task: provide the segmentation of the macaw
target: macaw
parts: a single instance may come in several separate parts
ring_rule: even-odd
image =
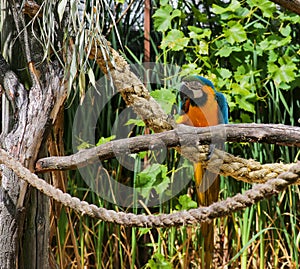
[[[225,97],[222,93],[217,92],[212,82],[204,77],[198,76],[189,76],[183,79],[180,89],[180,107],[181,109],[180,116],[177,121],[178,124],[183,124],[198,127],[204,127],[228,123],[228,105]],[[207,206],[218,200],[220,188],[220,180],[218,175],[205,170],[200,163],[194,163],[194,175],[198,202],[200,206]],[[204,268],[210,268],[212,262],[214,246],[214,229],[213,224],[203,223],[201,226],[201,232],[204,239]],[[209,148],[213,150],[213,145]]]

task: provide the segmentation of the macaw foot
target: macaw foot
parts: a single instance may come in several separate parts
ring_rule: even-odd
[[[211,158],[216,147],[216,145],[214,144],[210,144],[208,153],[206,161],[207,160],[208,162]]]
[[[206,161],[209,161],[212,157],[215,149],[225,150],[224,149],[224,143],[219,143],[221,144],[210,144],[209,146],[209,150],[208,152]]]

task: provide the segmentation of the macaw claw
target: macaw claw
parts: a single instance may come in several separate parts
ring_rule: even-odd
[[[209,161],[211,158],[216,147],[216,145],[214,144],[210,144],[208,153],[206,161]]]

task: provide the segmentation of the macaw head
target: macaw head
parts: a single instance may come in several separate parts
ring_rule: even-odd
[[[189,77],[185,77],[182,81],[182,84],[180,88],[180,96],[182,113],[186,113],[188,109],[189,105],[201,107],[205,105],[207,101],[208,95],[215,95],[215,89],[213,83],[209,80],[203,77],[199,76],[187,76]]]
[[[187,114],[190,108],[190,106],[194,107],[198,107],[203,110],[205,106],[208,111],[212,106],[213,108],[213,103],[216,103],[218,107],[218,111],[216,113],[219,117],[219,123],[228,123],[228,105],[225,96],[221,93],[216,91],[215,87],[211,81],[201,76],[187,76],[182,80],[182,84],[180,88],[180,110],[181,108],[180,114]]]

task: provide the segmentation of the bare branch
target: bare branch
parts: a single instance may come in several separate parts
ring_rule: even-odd
[[[280,5],[281,6],[295,13],[300,15],[300,0],[270,0],[273,2]]]
[[[209,144],[212,140],[234,142],[252,142],[267,143],[300,147],[300,127],[295,127],[282,125],[262,124],[233,124],[229,125],[201,128],[197,128],[188,126],[180,125],[176,129],[166,132],[112,141],[94,148],[82,150],[70,156],[58,157],[51,157],[40,159],[36,164],[36,172],[44,172],[56,170],[68,170],[82,167],[100,160],[101,161],[130,153],[136,153],[142,151],[159,149],[162,144],[168,147],[179,147],[184,148],[184,155],[193,161],[197,162],[201,162],[206,166],[208,161],[206,149],[203,149],[198,145]],[[207,168],[210,170],[219,172],[224,175],[229,175],[239,180],[253,183],[262,182],[289,169],[289,165],[279,164],[270,164],[262,165],[258,162],[237,157],[225,152],[215,149],[213,158],[209,160],[210,164]],[[226,133],[226,137],[215,138],[218,134]]]

